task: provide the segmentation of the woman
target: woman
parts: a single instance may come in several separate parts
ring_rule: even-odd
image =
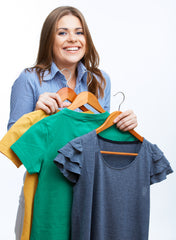
[[[110,79],[106,73],[98,69],[99,61],[99,57],[94,45],[85,20],[83,16],[78,9],[66,6],[57,8],[49,14],[45,21],[42,29],[38,54],[36,64],[31,68],[25,69],[20,75],[13,85],[11,95],[11,102],[10,117],[8,125],[8,129],[24,114],[28,113],[35,110],[41,109],[48,114],[53,114],[60,108],[68,106],[68,103],[63,103],[56,92],[61,88],[67,86],[67,79],[70,78],[69,83],[69,87],[73,89],[78,94],[83,91],[89,91],[96,95],[101,105],[106,111],[110,111]],[[124,131],[127,131],[136,127],[137,123],[136,117],[133,111],[129,110],[124,112],[116,118],[115,122],[118,128]],[[87,72],[91,72],[93,77],[92,79],[88,77]],[[18,228],[18,235],[20,235],[20,230]]]
[[[14,122],[24,114],[36,110],[41,109],[50,114],[55,113],[59,107],[63,107],[64,105],[61,101],[59,95],[55,93],[61,88],[66,86],[66,81],[71,73],[71,78],[68,85],[77,93],[88,90],[96,95],[99,99],[100,103],[105,110],[110,111],[110,80],[106,73],[103,72],[98,69],[99,57],[94,45],[83,15],[76,9],[71,7],[59,7],[50,13],[45,22],[42,30],[38,54],[37,60],[34,67],[23,71],[13,85],[11,95],[11,100],[10,117],[8,125],[8,129],[12,126]],[[136,127],[137,123],[136,117],[132,110],[128,110],[119,115],[115,122],[117,123],[117,127],[123,131],[127,131]],[[85,84],[87,74],[87,70],[92,72],[94,75],[92,81],[87,90],[87,84]],[[65,68],[70,71],[61,71]]]

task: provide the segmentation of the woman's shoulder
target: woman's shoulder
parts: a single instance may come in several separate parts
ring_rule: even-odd
[[[36,71],[31,68],[25,68],[27,69],[23,69],[15,81],[14,84],[18,84],[16,83],[21,84],[19,83],[23,84],[21,83],[25,84],[30,83],[28,84],[33,84],[37,82],[39,82],[39,81]]]
[[[105,78],[106,82],[110,82],[110,77],[108,73],[101,69],[102,70],[100,70],[104,78]]]
[[[106,89],[109,89],[111,86],[111,82],[109,74],[106,74],[108,73],[103,70],[100,70],[102,74],[105,79],[106,83]]]
[[[19,76],[20,77],[34,78],[35,77],[36,79],[37,75],[36,70],[32,68],[26,68],[22,70]]]

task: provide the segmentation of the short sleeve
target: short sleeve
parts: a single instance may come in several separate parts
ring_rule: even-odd
[[[166,158],[163,153],[158,147],[159,146],[155,145],[156,144],[152,145],[152,150],[151,155],[152,153],[152,159],[150,173],[150,184],[154,184],[155,183],[160,182],[166,179],[167,175],[173,172],[173,171],[168,160]]]
[[[2,152],[8,158],[18,167],[20,167],[22,163],[21,162],[17,156],[12,150],[11,148],[10,148],[12,144],[16,142],[30,127],[40,120],[48,115],[41,110],[37,110],[37,111],[32,112],[24,115],[13,124],[13,125],[8,131],[5,135],[0,142],[0,152]]]
[[[25,167],[30,174],[37,173],[40,171],[44,157],[48,148],[48,131],[47,126],[41,119],[41,121],[35,124],[28,130],[10,147],[13,151],[18,157]]]
[[[59,150],[58,149],[58,154],[54,160],[54,162],[61,172],[70,182],[75,183],[76,183],[78,179],[81,174],[82,164],[82,147],[81,140],[80,138],[76,138],[70,142],[64,146],[64,147]]]

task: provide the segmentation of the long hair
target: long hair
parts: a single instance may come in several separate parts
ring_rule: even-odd
[[[35,65],[31,69],[35,69],[39,78],[41,84],[42,82],[45,71],[51,72],[51,66],[53,59],[53,45],[56,32],[56,27],[58,22],[63,16],[68,15],[72,15],[78,17],[82,25],[86,41],[86,51],[84,56],[81,60],[89,72],[91,72],[94,74],[87,74],[88,78],[87,82],[89,83],[88,90],[97,96],[103,98],[104,96],[104,90],[106,85],[106,81],[101,72],[98,68],[99,64],[99,56],[93,43],[87,24],[83,15],[79,10],[73,7],[67,6],[63,6],[55,9],[49,14],[44,23],[42,29],[40,39],[38,54]],[[98,81],[95,76],[95,74],[99,79]],[[93,79],[91,79],[93,75]]]

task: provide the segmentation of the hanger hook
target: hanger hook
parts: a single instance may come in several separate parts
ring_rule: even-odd
[[[88,84],[87,85],[88,88],[91,83],[93,79],[93,73],[90,71],[88,70],[84,71],[88,73],[88,71],[91,75],[91,78]]]
[[[68,84],[71,79],[71,71],[69,69],[65,68],[64,68],[60,70],[61,72],[65,71],[65,70],[69,72],[70,75],[66,83],[66,87],[70,87],[69,86]]]
[[[125,94],[121,91],[120,91],[116,93],[112,96],[116,96],[116,95],[121,93],[123,97],[123,98],[120,104],[119,103],[118,111],[120,111],[120,108],[122,104],[125,100]]]

